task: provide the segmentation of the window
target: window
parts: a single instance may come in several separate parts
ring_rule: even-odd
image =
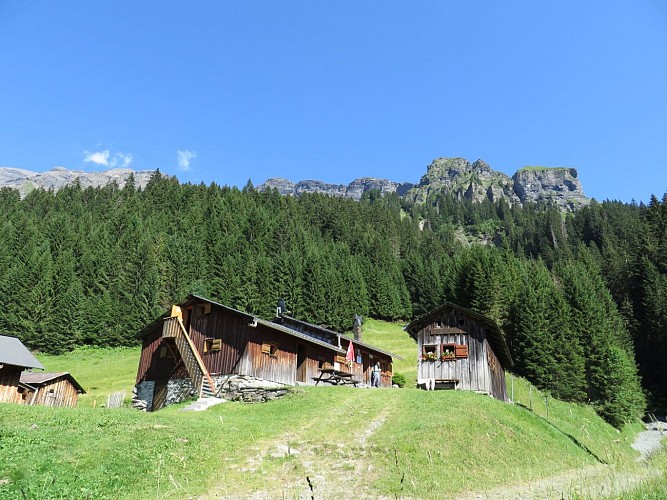
[[[208,353],[220,351],[222,343],[221,339],[207,338],[204,341],[204,353]]]
[[[212,305],[210,303],[206,303],[200,305],[201,314],[206,315],[210,314],[212,309]]]
[[[434,361],[438,359],[438,354],[437,350],[438,348],[436,344],[424,344],[422,347],[422,353],[421,357],[422,361]]]
[[[273,356],[277,356],[278,345],[274,343],[262,343],[261,349],[262,353],[264,353]]]
[[[444,361],[455,360],[456,358],[455,349],[456,345],[454,344],[443,344],[441,350],[441,360]]]

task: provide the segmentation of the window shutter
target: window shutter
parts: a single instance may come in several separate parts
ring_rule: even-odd
[[[262,353],[271,354],[271,344],[265,343],[263,343],[262,346]]]
[[[455,354],[456,358],[467,358],[468,356],[468,346],[466,345],[456,345],[455,348]]]

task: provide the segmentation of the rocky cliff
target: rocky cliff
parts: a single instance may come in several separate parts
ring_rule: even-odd
[[[576,169],[570,168],[527,167],[515,173],[512,179],[514,190],[522,202],[537,202],[543,200],[548,200],[566,210],[573,210],[589,203],[590,199],[586,197],[578,178],[578,173]]]
[[[126,168],[109,170],[101,172],[86,172],[79,170],[72,171],[62,167],[56,167],[49,171],[43,172],[36,172],[27,170],[5,167],[0,167],[0,187],[6,187],[17,189],[22,197],[31,191],[38,188],[57,190],[66,185],[74,183],[78,179],[82,187],[100,187],[115,181],[121,188],[132,173],[134,176],[136,187],[145,187],[153,174],[153,171],[136,171]]]
[[[400,196],[405,195],[408,190],[414,186],[410,183],[400,183],[382,179],[365,177],[356,179],[347,185],[337,184],[330,184],[315,180],[305,180],[294,183],[288,180],[281,178],[270,178],[257,188],[260,190],[269,189],[277,189],[280,194],[296,196],[305,193],[320,193],[335,196],[340,196],[360,200],[364,192],[374,189],[378,190],[383,194],[396,193]]]
[[[572,211],[591,202],[583,191],[575,168],[526,167],[520,170],[511,177],[501,172],[494,171],[488,164],[481,160],[471,163],[463,158],[437,158],[429,165],[426,172],[416,185],[407,182],[399,183],[383,179],[365,177],[352,181],[349,185],[329,184],[314,180],[301,181],[297,183],[281,178],[271,178],[259,186],[259,190],[275,188],[283,195],[297,195],[307,192],[314,192],[337,196],[341,196],[359,200],[365,191],[376,189],[383,193],[395,193],[415,203],[425,203],[430,196],[443,192],[452,193],[460,199],[466,198],[478,203],[486,199],[493,201],[504,199],[511,205],[529,202],[545,202],[554,204],[563,210]]]

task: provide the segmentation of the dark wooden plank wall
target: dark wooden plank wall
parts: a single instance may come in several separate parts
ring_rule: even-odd
[[[261,324],[250,326],[246,318],[213,306],[208,314],[203,304],[195,304],[190,312],[189,332],[195,346],[202,354],[205,338],[221,339],[221,350],[201,355],[204,363],[211,374],[241,374],[292,385],[296,383],[298,344],[306,344],[307,354],[304,382],[308,384],[314,383],[311,378],[318,376],[321,362],[334,362],[334,351],[292,336]],[[261,352],[263,342],[278,345],[276,353],[272,355]]]
[[[239,364],[244,355],[249,336],[250,327],[246,318],[212,306],[209,313],[205,313],[205,303],[200,303],[192,306],[189,315],[189,328],[188,332],[194,344],[201,356],[205,366],[211,375],[226,374],[241,374]],[[222,339],[221,350],[204,354],[204,342],[206,338]]]
[[[38,388],[37,394],[33,403],[33,393],[29,393],[26,398],[25,403],[35,405],[55,407],[73,407],[77,405],[78,399],[78,393],[76,389],[66,377],[60,377],[46,383],[42,386]]]
[[[459,379],[458,389],[467,390],[484,391],[499,399],[506,400],[506,391],[504,387],[504,372],[495,354],[492,350],[486,338],[486,327],[483,322],[455,310],[445,311],[428,325],[421,329],[418,334],[418,352],[420,356],[424,345],[434,344],[438,346],[438,354],[442,344],[456,344],[468,346],[468,358],[457,358],[451,361],[419,362],[418,378],[451,379]],[[462,330],[466,333],[438,333],[443,331],[443,326]],[[489,364],[489,356],[496,360],[496,374],[492,373]]]
[[[137,382],[186,378],[190,377],[182,360],[178,354],[173,339],[162,339],[162,322],[159,326],[143,338],[143,342],[137,376]],[[163,346],[169,346],[176,357],[169,355],[165,357],[160,357],[160,351]]]
[[[22,401],[21,395],[18,391],[18,386],[21,372],[23,371],[23,368],[9,365],[7,365],[0,369],[0,402],[10,402],[17,403]]]

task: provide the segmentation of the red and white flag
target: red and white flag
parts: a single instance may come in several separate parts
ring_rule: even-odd
[[[348,347],[346,356],[346,360],[351,362],[355,361],[354,350],[353,344],[352,341],[350,341]]]

